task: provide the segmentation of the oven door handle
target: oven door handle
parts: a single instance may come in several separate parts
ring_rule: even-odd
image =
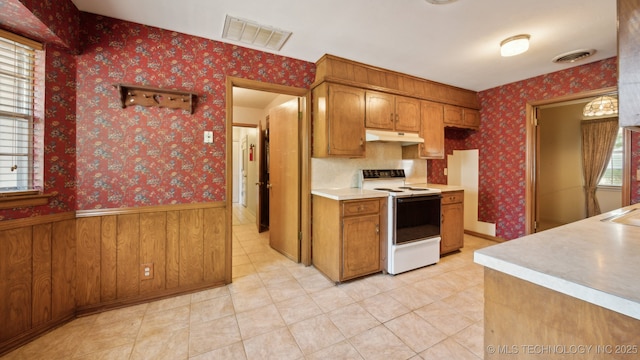
[[[397,202],[400,203],[405,203],[423,201],[433,200],[437,199],[441,199],[443,197],[440,195],[431,195],[427,196],[419,196],[405,197],[401,197],[397,198]]]

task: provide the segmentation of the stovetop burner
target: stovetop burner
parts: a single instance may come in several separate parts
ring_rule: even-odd
[[[405,185],[405,173],[403,169],[391,169],[387,170],[367,169],[361,171],[360,187],[364,189],[383,191],[387,192],[390,197],[399,197],[422,196],[433,194],[439,194],[441,190],[428,188]]]

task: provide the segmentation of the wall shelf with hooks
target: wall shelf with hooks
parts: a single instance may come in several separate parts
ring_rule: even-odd
[[[188,92],[137,85],[119,84],[114,85],[118,91],[120,96],[120,100],[123,108],[134,105],[140,105],[150,107],[163,107],[175,109],[181,109],[186,110],[193,114],[196,94]]]

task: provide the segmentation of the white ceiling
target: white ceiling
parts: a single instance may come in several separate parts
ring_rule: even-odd
[[[321,1],[299,0],[144,0],[72,0],[80,10],[220,41],[226,14],[293,32],[290,39],[277,54],[293,58],[314,62],[326,53],[439,82],[478,91],[611,57],[616,55],[616,0],[462,0],[446,5],[434,5],[422,0],[325,0]],[[531,34],[531,44],[528,53],[509,58],[502,58],[499,53],[499,43],[504,39],[522,33]],[[598,50],[594,56],[572,64],[557,64],[550,62],[553,57],[571,51],[591,48]]]

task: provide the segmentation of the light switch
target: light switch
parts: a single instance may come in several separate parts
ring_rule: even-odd
[[[446,168],[444,168],[444,176],[447,176],[448,174],[448,169]]]
[[[636,181],[640,181],[640,169],[637,169],[636,172]]]
[[[204,131],[204,143],[213,143],[213,131]]]

